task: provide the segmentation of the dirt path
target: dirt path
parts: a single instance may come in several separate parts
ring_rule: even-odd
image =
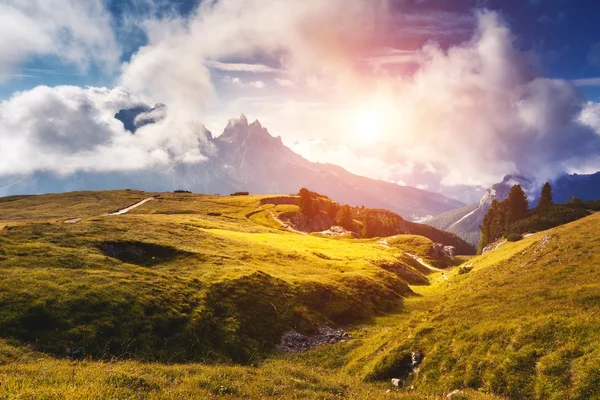
[[[447,273],[448,271],[434,267],[425,262],[422,258],[410,253],[404,253],[407,255],[412,258],[426,268],[432,271],[437,272]]]
[[[390,246],[388,241],[386,240],[388,239],[383,239],[379,241],[378,244],[386,248],[391,248],[391,246]]]
[[[107,213],[107,215],[121,215],[125,214],[134,209],[148,202],[156,199],[156,197],[151,197],[143,200],[130,206],[112,213]]]
[[[267,210],[273,219],[278,223],[284,228],[289,231],[292,232],[304,235],[308,235],[308,233],[301,231],[297,230],[290,226],[290,224],[285,222],[281,220],[277,217],[275,215],[271,210]]]

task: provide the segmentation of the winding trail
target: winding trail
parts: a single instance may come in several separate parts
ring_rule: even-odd
[[[308,235],[308,233],[301,231],[297,230],[292,227],[287,223],[278,218],[271,210],[265,210],[268,211],[272,218],[284,228],[289,231],[303,235]]]
[[[106,215],[121,215],[125,214],[134,209],[148,202],[156,199],[156,197],[150,197],[132,205],[127,207],[111,213],[107,213]]]
[[[424,267],[432,271],[436,272],[440,272],[445,273],[449,271],[441,269],[432,266],[425,262],[422,258],[410,253],[404,253],[419,263]]]
[[[450,272],[449,271],[437,268],[425,262],[422,258],[410,253],[404,252],[405,254],[413,259],[427,269],[433,272],[440,272],[444,274],[448,272]],[[392,248],[389,244],[387,238],[379,241],[377,244],[386,248]],[[442,276],[447,279],[445,275]]]

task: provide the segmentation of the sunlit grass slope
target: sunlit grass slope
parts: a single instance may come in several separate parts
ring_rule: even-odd
[[[321,400],[350,399],[434,400],[442,397],[418,392],[401,393],[391,387],[389,383],[366,383],[342,372],[320,367],[305,366],[282,359],[277,359],[254,366],[187,364],[172,365],[134,361],[73,361],[57,359],[23,349],[15,348],[0,341],[0,398],[13,399],[66,399],[71,400],[96,399],[148,399],[175,400],[219,398],[224,399],[242,398],[249,399],[317,399]],[[456,399],[486,400],[501,400],[496,397],[471,391]]]
[[[387,267],[402,263],[399,253],[376,243],[325,239],[283,231],[273,220],[261,226],[251,219],[260,209],[260,196],[221,197],[186,194],[164,194],[125,215],[105,214],[157,194],[128,191],[88,192],[7,199],[0,203],[0,258],[0,336],[16,343],[33,345],[37,350],[60,356],[83,357],[121,356],[160,361],[227,360],[249,363],[266,355],[278,341],[284,331],[291,329],[309,332],[319,324],[347,324],[365,320],[382,313],[400,309],[403,298],[413,293],[406,283],[421,275],[409,267],[392,269]],[[79,223],[64,223],[72,218],[83,218]]]
[[[460,274],[458,268],[445,279],[439,275],[431,286],[414,289],[423,296],[406,300],[405,318],[381,318],[362,339],[338,354],[336,362],[352,374],[357,374],[368,380],[385,380],[400,375],[406,367],[406,357],[412,352],[419,352],[425,355],[418,374],[411,374],[404,384],[428,392],[440,393],[457,388],[472,388],[517,399],[600,399],[600,255],[597,250],[600,217],[598,213],[579,221],[534,235],[515,243],[506,243],[494,252],[471,259],[472,272]]]

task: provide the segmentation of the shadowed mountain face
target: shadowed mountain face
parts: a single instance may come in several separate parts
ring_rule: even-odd
[[[502,182],[495,184],[486,190],[479,203],[468,206],[461,209],[444,213],[426,222],[431,226],[457,234],[469,243],[476,245],[480,237],[479,226],[494,200],[502,201],[507,198],[511,187],[519,183],[529,196],[530,207],[534,207],[539,199],[539,188],[536,183],[526,177],[515,175],[506,175]],[[591,175],[565,174],[550,182],[552,187],[553,201],[558,204],[568,202],[574,195],[584,200],[595,200],[600,198],[600,172]]]
[[[274,137],[257,121],[249,124],[243,115],[230,120],[222,135],[213,139],[211,132],[206,132],[207,140],[214,145],[214,152],[207,161],[196,164],[179,164],[159,167],[145,171],[102,173],[82,172],[67,176],[59,176],[49,173],[41,172],[28,177],[16,176],[0,178],[0,195],[41,193],[83,190],[96,190],[132,188],[150,191],[168,191],[183,189],[201,193],[212,193],[227,194],[237,191],[248,191],[252,193],[265,193],[284,194],[297,193],[300,188],[305,187],[326,195],[340,203],[392,210],[409,220],[442,213],[465,205],[461,202],[430,192],[414,188],[371,179],[355,175],[338,166],[311,162],[297,154],[283,144],[280,137]],[[115,116],[134,132],[144,124],[156,122],[149,117],[156,116],[163,106],[158,105],[154,109],[146,110],[137,109],[123,110]]]
[[[122,122],[126,130],[132,133],[134,133],[140,128],[146,125],[158,122],[164,119],[166,115],[167,109],[165,105],[158,103],[153,109],[145,105],[141,105],[133,108],[120,110],[115,116],[116,119]]]

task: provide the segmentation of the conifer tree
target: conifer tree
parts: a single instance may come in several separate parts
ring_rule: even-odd
[[[549,208],[553,203],[552,194],[552,190],[551,186],[549,182],[546,182],[541,191],[541,194],[539,203],[536,209],[538,211],[547,211]]]
[[[529,206],[527,198],[521,186],[519,185],[514,185],[511,189],[509,193],[508,199],[508,203],[510,212],[510,220],[507,222],[511,223],[522,219],[527,216]]]

